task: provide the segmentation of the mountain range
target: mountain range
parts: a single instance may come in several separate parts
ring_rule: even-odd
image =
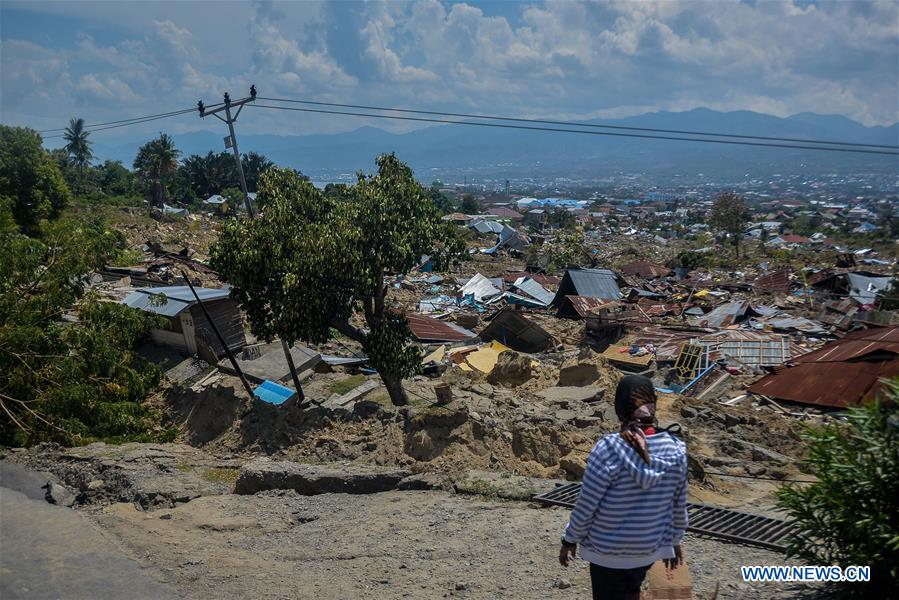
[[[301,135],[246,134],[237,131],[241,152],[258,151],[280,165],[297,168],[315,179],[374,169],[374,156],[392,151],[413,167],[423,181],[432,176],[465,173],[471,178],[494,177],[608,176],[626,174],[668,177],[753,178],[774,175],[817,175],[833,173],[848,176],[860,173],[899,177],[899,161],[893,156],[649,139],[611,135],[591,135],[460,125],[437,125],[397,135],[371,126],[341,133]],[[750,111],[721,112],[703,108],[682,112],[655,112],[620,119],[584,121],[596,125],[650,128],[876,144],[899,145],[899,125],[867,127],[843,116],[802,113],[783,118]],[[183,155],[223,150],[224,131],[197,131],[173,136]],[[107,146],[98,135],[93,146],[97,158],[120,160],[129,166],[144,138]],[[678,136],[674,134],[595,128],[596,132]],[[534,127],[562,127],[538,124]]]

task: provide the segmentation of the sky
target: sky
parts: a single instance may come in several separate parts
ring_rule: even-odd
[[[255,83],[260,96],[557,119],[614,118],[661,110],[680,111],[701,107],[723,110],[750,110],[782,116],[805,112],[843,115],[867,125],[889,125],[899,119],[899,2],[726,1],[682,2],[378,2],[80,2],[4,2],[0,3],[0,122],[43,129],[63,127],[71,116],[96,123],[193,107],[198,99],[219,102],[225,90],[240,98]],[[294,134],[346,131],[367,124],[400,132],[410,124],[256,109],[241,115],[240,132]],[[174,133],[224,126],[192,115],[101,133],[113,139],[164,130]]]

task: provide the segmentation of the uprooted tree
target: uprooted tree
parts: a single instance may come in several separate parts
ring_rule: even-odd
[[[325,343],[334,330],[360,343],[372,366],[378,371],[394,405],[408,403],[400,381],[420,369],[420,353],[411,344],[411,333],[404,315],[388,307],[386,275],[408,274],[424,254],[430,255],[440,267],[460,257],[465,249],[451,225],[442,222],[427,190],[414,180],[411,170],[391,153],[377,158],[378,174],[370,177],[359,174],[357,182],[337,195],[325,195],[293,170],[270,168],[260,178],[257,200],[263,213],[257,220],[229,220],[212,251],[212,265],[232,286],[232,296],[243,306],[254,334],[269,340],[277,336],[290,343],[298,342]]]

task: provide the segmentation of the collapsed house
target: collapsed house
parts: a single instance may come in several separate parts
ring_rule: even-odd
[[[571,268],[566,270],[552,303],[557,309],[557,316],[575,319],[583,318],[574,305],[579,301],[572,299],[576,297],[594,299],[605,302],[620,300],[622,296],[617,275],[612,270],[585,268]]]
[[[872,399],[882,386],[882,379],[899,375],[899,326],[856,331],[848,334],[843,338],[826,344],[817,350],[792,359],[749,387],[748,392],[777,399],[831,408],[844,408],[858,405]]]
[[[214,363],[226,353],[188,285],[137,289],[127,296],[122,303],[133,308],[157,315],[164,319],[165,327],[150,329],[151,339],[157,344],[171,347],[189,356],[199,353],[209,362]],[[229,297],[230,289],[195,288],[197,295],[202,301],[214,324],[230,349],[235,350],[247,344],[239,305]]]

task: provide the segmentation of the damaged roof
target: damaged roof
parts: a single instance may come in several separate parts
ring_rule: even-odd
[[[567,269],[560,284],[559,289],[552,303],[557,306],[561,304],[566,296],[577,296],[607,300],[619,300],[622,296],[616,275],[612,270],[602,269],[573,268]]]
[[[796,358],[758,381],[747,389],[752,393],[812,405],[840,408],[856,406],[872,398],[881,386],[879,379],[899,376],[899,326],[856,331],[815,351]]]
[[[787,293],[790,288],[789,270],[783,269],[756,278],[753,284],[753,288],[756,293]]]
[[[183,310],[197,303],[196,299],[188,286],[169,286],[165,287],[142,288],[134,291],[125,298],[122,303],[133,308],[160,315],[170,317],[178,316]],[[228,298],[230,293],[230,288],[215,289],[195,287],[195,291],[202,301],[215,301]]]
[[[555,344],[553,337],[539,325],[510,307],[506,307],[494,316],[489,325],[482,330],[480,334],[481,339],[485,341],[495,340],[516,351],[528,353],[533,353],[547,350]]]
[[[416,339],[420,342],[450,342],[465,341],[477,337],[475,333],[453,323],[443,321],[423,315],[415,313],[407,313],[406,316],[411,331]]]

